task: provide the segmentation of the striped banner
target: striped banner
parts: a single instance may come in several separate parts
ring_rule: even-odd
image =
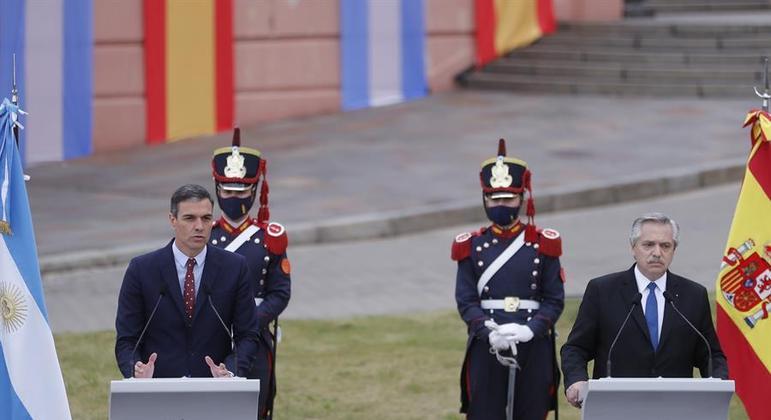
[[[423,0],[340,0],[342,108],[348,110],[392,104],[425,96],[427,92],[426,70],[424,61],[425,47],[425,21]]]
[[[145,71],[147,106],[147,141],[152,144],[204,134],[208,134],[231,129],[234,120],[233,55],[233,15],[232,0],[144,0],[145,48]]]
[[[21,151],[25,161],[30,163],[70,159],[90,154],[92,150],[92,90],[93,10],[92,0],[53,0],[41,1],[3,0],[0,12],[0,96],[10,96],[12,84],[12,56],[16,54],[16,76],[21,108],[30,113],[26,120],[30,127],[22,133]]]
[[[552,7],[552,0],[475,0],[476,46],[476,66],[482,66],[514,49],[528,45],[543,36],[556,31],[556,24]]]
[[[716,303],[717,332],[729,365],[729,375],[735,380],[737,393],[742,400],[749,417],[753,419],[769,418],[767,402],[768,391],[771,387],[771,322],[769,316],[771,297],[771,116],[767,112],[753,111],[746,117],[745,126],[752,124],[751,135],[752,145],[743,182],[737,204],[717,282]]]

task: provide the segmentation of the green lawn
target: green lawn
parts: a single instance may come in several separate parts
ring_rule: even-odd
[[[463,419],[457,412],[459,394],[458,377],[466,339],[465,329],[456,312],[444,311],[413,316],[391,316],[356,318],[344,321],[283,321],[284,341],[280,344],[277,362],[279,394],[276,401],[276,420],[310,419]],[[107,417],[109,381],[120,378],[114,359],[114,332],[100,332],[84,334],[62,334],[55,337],[74,419],[103,419]],[[564,341],[575,318],[578,302],[574,299],[566,302],[566,309],[558,325],[560,336],[558,347]],[[568,406],[560,389],[561,419],[580,419],[580,411]],[[734,397],[729,419],[747,419],[746,414],[738,399]]]

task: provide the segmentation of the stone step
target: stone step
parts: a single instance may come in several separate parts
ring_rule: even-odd
[[[506,58],[545,60],[553,61],[557,60],[591,62],[646,63],[654,64],[673,63],[679,63],[695,65],[706,65],[710,64],[729,65],[749,64],[760,65],[764,56],[771,56],[771,50],[744,51],[740,52],[735,51],[720,53],[695,53],[687,51],[673,52],[660,52],[656,53],[626,50],[612,51],[607,49],[597,48],[558,46],[550,47],[545,46],[536,48],[528,48],[511,52]]]
[[[704,23],[697,21],[682,21],[674,22],[649,19],[635,19],[616,22],[578,23],[561,23],[556,34],[571,34],[576,36],[590,34],[600,37],[609,37],[627,34],[646,36],[658,35],[662,36],[693,37],[716,36],[729,37],[753,34],[771,34],[771,22],[767,24],[735,23]]]
[[[593,34],[579,35],[568,33],[564,33],[542,38],[533,47],[563,45],[579,45],[583,47],[596,47],[617,48],[641,50],[703,50],[763,49],[771,49],[771,33],[765,34],[756,34],[733,37],[712,36],[706,37],[681,37],[656,35],[646,36],[642,35],[598,36]]]
[[[617,69],[634,69],[651,70],[664,69],[698,71],[705,71],[705,70],[722,72],[741,71],[761,71],[762,67],[762,62],[757,56],[753,56],[754,60],[748,63],[744,62],[712,63],[705,65],[701,63],[692,63],[668,61],[649,63],[637,62],[609,61],[605,62],[593,61],[575,61],[560,59],[539,59],[525,58],[517,56],[510,56],[494,61],[486,66],[485,70],[498,66],[511,66],[515,67],[519,65],[536,66],[542,66],[546,67],[563,65],[578,66],[590,66],[603,67]]]
[[[461,83],[473,88],[515,90],[529,92],[576,93],[627,95],[697,96],[750,96],[754,94],[752,87],[762,85],[762,58],[771,56],[771,12],[756,13],[697,14],[648,19],[628,19],[620,22],[562,24],[556,34],[541,39],[529,47],[517,50],[489,64],[482,70],[461,76]]]
[[[578,80],[574,78],[555,76],[526,76],[505,74],[483,73],[476,73],[469,76],[466,80],[467,86],[471,88],[490,90],[511,90],[521,92],[576,94],[626,95],[635,96],[687,96],[710,97],[750,97],[754,95],[751,84],[722,84],[688,83],[677,84],[621,82],[590,80]]]
[[[673,0],[649,0],[643,3],[642,7],[649,9],[655,14],[706,12],[726,12],[752,10],[763,10],[771,8],[769,2],[762,0],[738,0],[734,1],[720,0],[716,1],[704,0],[693,1]]]
[[[701,68],[682,65],[675,67],[648,66],[639,64],[633,65],[618,63],[591,63],[556,61],[500,60],[489,65],[485,69],[485,73],[520,75],[533,75],[572,77],[584,80],[589,79],[619,82],[649,82],[654,81],[675,84],[675,83],[746,84],[760,85],[762,81],[762,72],[760,66],[753,66],[707,67]]]
[[[722,6],[722,5],[739,3],[746,4],[751,4],[757,6],[769,5],[769,0],[641,0],[641,2],[650,6],[655,7],[663,5],[676,5],[680,6],[697,5],[705,5],[709,7]]]

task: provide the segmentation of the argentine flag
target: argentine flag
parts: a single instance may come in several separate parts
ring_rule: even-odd
[[[425,58],[425,23],[424,0],[340,0],[341,61],[341,93],[343,110],[353,110],[362,108],[388,105],[424,97],[428,92]]]
[[[16,65],[15,80],[22,100],[22,108],[31,114],[26,121],[29,128],[22,133],[21,146],[22,162],[31,163],[66,160],[91,154],[93,149],[93,44],[93,0],[0,0],[0,91],[3,95],[10,90],[14,76],[12,71],[14,54]],[[116,2],[106,1],[103,6],[108,9]]]
[[[66,419],[71,418],[64,384],[46,312],[30,210],[19,154],[12,131],[19,109],[5,98],[0,108],[0,350],[0,419]]]

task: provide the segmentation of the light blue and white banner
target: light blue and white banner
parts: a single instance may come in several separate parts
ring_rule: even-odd
[[[425,21],[423,0],[340,0],[342,108],[348,110],[392,104],[425,96],[427,92],[425,61]]]
[[[16,78],[20,99],[19,106],[29,113],[27,121],[30,127],[23,133],[21,141],[22,157],[29,163],[70,159],[90,154],[92,150],[92,100],[93,0],[0,0],[0,97],[10,97],[12,84],[12,56],[16,54]]]
[[[67,397],[50,327],[47,319],[33,227],[20,157],[12,132],[13,121],[12,116],[17,110],[6,98],[0,106],[0,217],[0,353],[0,420],[37,419],[66,420],[71,418]]]

